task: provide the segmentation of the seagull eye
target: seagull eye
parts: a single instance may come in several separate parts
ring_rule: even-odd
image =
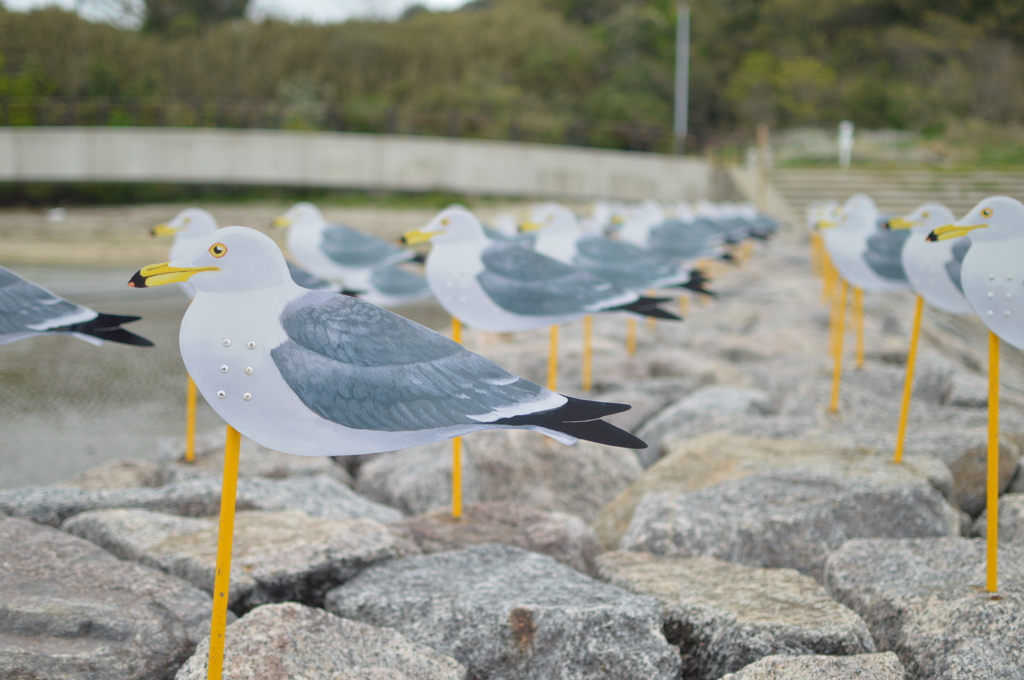
[[[929,212],[925,211],[927,212],[922,213],[922,217],[924,218],[928,218],[929,216]]]
[[[441,220],[442,227],[443,226],[449,226],[450,222],[450,220],[446,218],[445,218]]]
[[[185,217],[183,221],[185,225],[186,224],[189,224],[191,220],[190,221],[190,217]]]
[[[986,208],[981,211],[981,215],[987,218],[992,216],[993,212],[991,208]]]
[[[209,250],[210,254],[217,258],[223,257],[227,252],[227,247],[221,243],[217,243],[210,247]]]

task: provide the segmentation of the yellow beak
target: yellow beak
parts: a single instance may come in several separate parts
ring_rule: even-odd
[[[523,222],[519,225],[519,231],[525,233],[536,231],[544,228],[545,225],[540,223],[528,220]]]
[[[909,220],[903,217],[897,217],[889,220],[888,223],[888,228],[892,230],[898,230],[909,229],[920,224],[920,221],[913,220]]]
[[[442,232],[428,232],[421,229],[406,231],[401,238],[403,243],[409,245],[413,245],[430,241],[432,237]]]
[[[838,225],[835,221],[827,220],[819,220],[816,225],[819,230],[834,228]]]
[[[178,227],[172,227],[166,224],[157,224],[151,230],[151,235],[155,237],[170,236],[175,234],[182,230]]]
[[[928,241],[941,241],[965,236],[971,231],[978,228],[984,228],[988,226],[987,224],[971,225],[964,226],[956,224],[951,224],[938,227],[929,234],[927,238]]]
[[[144,267],[135,274],[128,283],[128,287],[144,288],[186,281],[193,275],[205,271],[219,271],[219,267],[208,267],[186,268],[171,267],[168,263],[160,263]]]
[[[273,220],[272,225],[275,228],[285,228],[290,226],[294,222],[291,218],[282,215],[277,217]]]
[[[612,225],[621,225],[625,223],[625,218],[621,215],[617,214],[612,216],[611,221]]]

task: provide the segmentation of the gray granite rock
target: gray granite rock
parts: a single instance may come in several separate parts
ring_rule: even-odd
[[[412,542],[398,537],[381,524],[367,519],[350,520],[313,518],[298,510],[276,512],[246,511],[237,513],[235,521],[229,606],[239,614],[261,604],[292,600],[316,606],[321,606],[325,593],[374,563],[420,552]],[[66,521],[61,529],[99,545],[122,559],[135,561],[182,578],[212,594],[216,567],[218,521],[214,519],[195,519],[136,509],[114,509],[82,513]]]
[[[474,433],[463,438],[463,502],[512,502],[542,510],[565,512],[590,521],[600,508],[638,477],[642,471],[635,455],[631,450],[603,446],[583,441],[568,447],[535,432],[513,430],[495,430]],[[357,490],[371,498],[415,514],[450,505],[451,494],[451,442],[441,443],[381,455],[363,465],[356,483]]]
[[[593,574],[595,570],[595,560],[601,549],[591,528],[577,517],[563,513],[543,511],[508,502],[467,504],[460,519],[453,518],[450,509],[435,510],[424,515],[395,522],[388,525],[392,531],[413,541],[426,553],[456,550],[473,544],[496,543],[514,546],[547,555],[582,572]]]
[[[395,507],[410,515],[418,515],[434,509],[451,506],[452,488],[453,443],[446,440],[399,451],[379,454],[362,464],[359,469],[355,488],[359,493],[378,502]],[[464,504],[479,501],[479,486],[473,457],[467,450],[464,443],[462,457],[462,491]]]
[[[221,482],[210,479],[200,479],[154,488],[110,489],[93,490],[51,487],[26,487],[0,490],[0,510],[12,516],[28,518],[41,523],[58,526],[67,518],[85,511],[116,508],[138,508],[195,518],[219,514]],[[245,478],[238,480],[237,510],[299,510],[315,517],[346,519],[368,518],[383,522],[393,521],[403,516],[399,510],[371,501],[330,477],[321,475],[309,477],[293,477],[285,479]]]
[[[761,658],[775,654],[814,654],[847,655],[874,651],[874,645],[866,625],[854,612],[835,602],[816,581],[791,569],[760,569],[725,562],[712,558],[674,558],[634,552],[611,552],[599,557],[600,577],[635,593],[654,596],[662,605],[663,629],[669,641],[680,646],[684,677],[699,680],[713,680],[728,672],[736,671]]]
[[[790,470],[840,478],[859,479],[879,484],[894,485],[916,484],[925,479],[949,497],[954,493],[952,476],[944,464],[929,457],[907,456],[903,466],[894,465],[889,458],[870,450],[846,447],[839,443],[802,440],[755,438],[726,433],[714,433],[691,440],[678,440],[671,436],[665,441],[670,453],[652,467],[601,510],[593,524],[603,548],[616,548],[632,519],[637,506],[646,494],[658,491],[681,493],[698,490],[725,481],[747,477],[754,474]]]
[[[353,481],[346,468],[330,457],[292,455],[271,450],[243,437],[240,449],[239,473],[241,477],[262,477],[276,479],[321,475],[326,475],[347,486],[352,486]],[[222,476],[224,455],[225,431],[221,429],[196,438],[195,459],[192,463],[184,461],[184,441],[179,439],[162,441],[158,483],[162,485],[196,479],[212,478],[219,481]]]
[[[398,632],[337,617],[324,611],[293,603],[265,605],[254,609],[226,629],[223,675],[231,680],[457,680],[466,679],[466,668],[450,657],[445,656],[424,645],[411,642]],[[199,646],[196,652],[178,672],[174,680],[206,680],[209,645],[208,641]]]
[[[160,468],[158,464],[145,460],[125,458],[108,461],[98,466],[84,471],[61,483],[58,487],[85,489],[117,489],[159,486],[160,482]]]
[[[998,526],[1000,543],[1011,543],[1024,546],[1024,493],[1012,493],[1001,496],[999,500]],[[978,537],[986,537],[988,518],[987,510],[978,517],[973,526],[971,534]]]
[[[772,656],[764,658],[735,673],[725,675],[720,680],[905,680],[905,671],[897,656],[891,652],[874,654],[864,654],[849,656],[821,656],[817,655],[795,656]]]
[[[1018,465],[1017,470],[1010,486],[1006,491],[1008,493],[1024,493],[1024,461],[1021,461]]]
[[[543,555],[508,546],[484,544],[457,551],[401,559],[373,567],[328,594],[325,609],[340,616],[395,629],[412,640],[428,645],[465,663],[472,676],[485,680],[501,678],[536,679],[557,677],[569,680],[600,677],[649,680],[678,678],[680,663],[677,651],[662,636],[658,603],[652,598],[631,594],[617,587],[594,580]]]
[[[638,452],[645,469],[654,464],[663,453],[661,446],[663,439],[672,432],[696,422],[704,422],[719,418],[741,419],[747,417],[763,415],[771,411],[771,396],[762,390],[716,385],[701,389],[666,408],[645,423],[636,434],[647,443],[649,448]]]
[[[960,514],[927,482],[893,484],[878,480],[851,479],[780,472],[725,482],[703,490],[680,494],[661,492],[648,494],[640,503],[619,548],[685,557],[709,556],[753,566],[794,568],[820,580],[827,555],[850,539],[869,537],[939,537],[960,535]]]
[[[192,653],[195,646],[208,632],[212,598],[183,580],[131,562],[123,562],[90,542],[23,519],[0,517],[0,677],[15,679],[114,680],[169,677]]]
[[[985,591],[985,543],[979,539],[950,538],[906,540],[851,540],[830,556],[826,570],[826,587],[839,600],[859,613],[865,619],[880,650],[896,651],[911,678],[918,680],[1020,680],[1024,663],[1024,546],[1001,545],[999,557],[1000,578],[998,596]]]

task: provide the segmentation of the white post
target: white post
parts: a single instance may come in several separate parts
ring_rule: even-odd
[[[838,132],[839,167],[845,170],[850,168],[854,141],[854,124],[848,120],[839,122]]]
[[[689,69],[690,33],[690,9],[689,0],[681,0],[677,5],[677,24],[676,47],[674,115],[673,136],[673,152],[683,154],[688,128],[688,91]]]

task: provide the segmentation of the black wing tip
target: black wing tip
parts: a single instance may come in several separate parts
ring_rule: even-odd
[[[938,241],[938,237],[935,231],[931,231],[927,236],[925,240],[933,242]]]
[[[690,278],[688,282],[677,284],[677,287],[690,290],[699,293],[712,297],[716,296],[716,292],[704,287],[711,282],[711,278],[707,276],[699,269],[694,269],[689,272]]]
[[[640,449],[647,448],[647,444],[632,434],[605,421],[600,418],[630,410],[631,406],[626,404],[585,400],[566,396],[567,402],[559,407],[545,411],[506,418],[495,421],[496,425],[525,426],[536,426],[563,433],[576,438],[601,444],[623,448]]]
[[[359,298],[366,291],[346,289],[342,289],[339,294],[350,297]]]
[[[636,300],[628,304],[612,308],[604,311],[627,311],[642,315],[665,320],[683,320],[673,313],[663,309],[657,305],[668,301],[668,298],[661,298],[641,297]]]
[[[421,264],[425,264],[427,255],[421,253],[417,253],[411,258],[410,262],[415,262]],[[403,243],[405,242],[403,236]]]
[[[138,320],[142,317],[98,313],[97,317],[89,321],[51,329],[52,332],[77,333],[116,343],[146,347],[154,346],[153,342],[143,337],[121,328],[121,324]]]

